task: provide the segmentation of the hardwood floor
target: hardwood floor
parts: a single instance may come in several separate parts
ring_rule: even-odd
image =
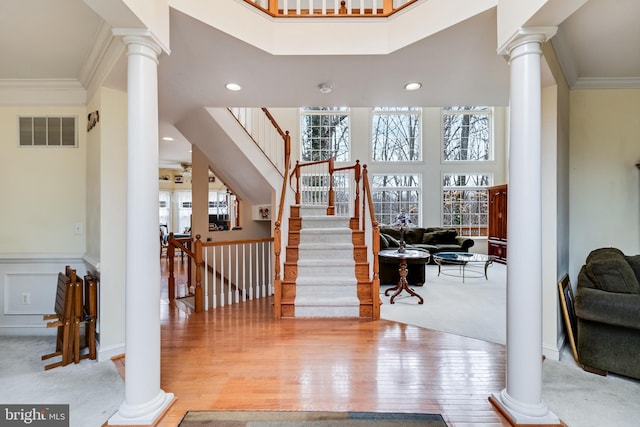
[[[508,422],[495,411],[488,400],[490,394],[505,387],[505,347],[500,345],[389,321],[290,319],[273,321],[270,299],[255,300],[202,313],[194,313],[183,304],[169,305],[166,296],[166,274],[163,275],[161,334],[161,389],[175,394],[176,400],[159,422],[158,426],[177,426],[187,410],[211,409],[365,411],[441,413],[450,426],[509,426]]]

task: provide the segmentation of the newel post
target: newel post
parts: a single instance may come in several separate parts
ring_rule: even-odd
[[[361,168],[359,160],[356,160],[356,162],[354,170],[355,190],[354,213],[355,217],[359,219],[360,193]]]
[[[196,312],[201,312],[204,310],[204,306],[202,286],[202,271],[204,268],[203,263],[202,252],[202,248],[201,235],[197,234],[194,246],[194,261],[196,265],[195,278],[195,294],[194,303]]]
[[[295,197],[295,199],[296,205],[300,205],[301,201],[300,188],[300,169],[299,162],[297,159],[295,169],[296,182]]]
[[[281,234],[280,221],[275,222],[274,239],[275,267],[274,290],[274,318],[277,320],[281,319],[282,315],[281,308],[282,291],[281,268],[280,256],[281,252]]]
[[[168,290],[168,295],[170,303],[175,301],[175,283],[174,266],[175,248],[173,240],[173,232],[170,232],[168,239],[167,254],[167,260],[169,264]]]
[[[334,159],[333,157],[329,157],[329,185],[328,200],[327,215],[335,215],[335,194],[333,186],[333,175],[335,170]]]

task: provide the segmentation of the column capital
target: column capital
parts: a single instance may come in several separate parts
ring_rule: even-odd
[[[170,50],[162,45],[155,35],[150,30],[146,29],[124,28],[113,28],[112,31],[113,35],[117,37],[121,37],[124,44],[128,46],[135,44],[141,45],[149,48],[155,52],[157,57],[163,50],[170,55]]]
[[[512,61],[513,57],[513,52],[516,48],[525,44],[534,43],[538,43],[541,52],[541,48],[544,43],[552,38],[557,32],[557,27],[553,26],[554,27],[522,27],[507,40],[498,50],[498,54],[504,56],[509,56]]]

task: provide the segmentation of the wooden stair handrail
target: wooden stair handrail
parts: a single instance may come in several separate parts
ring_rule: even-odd
[[[380,319],[380,307],[381,303],[379,295],[380,284],[379,275],[379,265],[378,254],[380,251],[380,237],[379,224],[375,219],[375,215],[373,207],[373,201],[371,189],[369,181],[367,165],[363,165],[363,170],[362,183],[364,195],[362,205],[362,215],[361,226],[363,231],[365,231],[365,218],[368,205],[369,216],[372,226],[372,238],[373,276],[372,283],[373,309],[373,319]]]
[[[282,244],[281,227],[285,206],[287,187],[287,181],[289,170],[291,166],[291,139],[288,131],[284,134],[285,148],[285,169],[283,174],[283,178],[277,216],[274,227],[274,260],[275,264],[274,269],[274,319],[281,319],[282,315],[281,309],[282,293],[281,260]]]

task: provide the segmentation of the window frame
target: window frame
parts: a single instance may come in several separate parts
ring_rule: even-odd
[[[370,143],[369,147],[370,155],[370,159],[372,163],[390,163],[395,165],[408,164],[418,164],[423,162],[424,144],[423,145],[424,132],[423,125],[424,127],[423,107],[374,107],[370,109],[369,131]],[[381,115],[417,115],[418,122],[417,127],[417,134],[414,139],[419,146],[414,150],[417,154],[417,159],[399,160],[384,160],[376,159],[376,151],[374,148],[374,118]]]
[[[489,187],[493,186],[494,176],[493,172],[475,172],[453,171],[443,171],[441,174],[440,188],[441,187],[440,197],[441,215],[441,227],[447,227],[456,228],[459,235],[472,238],[484,238],[488,237],[489,208],[488,193]],[[483,212],[482,207],[471,213],[460,213],[459,215],[463,217],[466,215],[484,215],[485,219],[484,224],[478,220],[475,227],[464,225],[464,221],[458,225],[452,223],[452,221],[448,223],[445,220],[445,193],[450,190],[454,191],[459,188],[462,191],[470,191],[481,192],[485,194],[484,201],[485,206]],[[469,186],[445,186],[445,176],[485,176],[488,180],[486,186],[479,185]],[[479,230],[483,229],[484,233],[481,232],[471,233],[470,230]]]
[[[441,107],[440,133],[441,131],[440,146],[440,155],[442,164],[461,164],[478,163],[485,164],[495,161],[495,155],[494,114],[494,106],[475,106],[475,109],[449,110],[447,108],[458,108],[458,106]],[[445,158],[444,146],[445,140],[445,131],[444,127],[445,123],[445,116],[452,115],[466,115],[464,114],[473,115],[488,115],[488,121],[487,129],[488,137],[488,152],[487,159],[468,159],[464,160],[456,159],[450,160]]]
[[[409,213],[412,225],[421,226],[423,213],[423,174],[419,172],[411,172],[397,173],[389,172],[387,173],[376,173],[371,175],[371,194],[373,202],[374,214],[376,221],[380,224],[387,224],[392,225],[394,221],[386,221],[383,215],[387,215],[391,220],[393,215],[399,214],[402,209],[406,209]],[[381,212],[376,212],[376,205],[383,202],[376,200],[376,193],[382,191],[395,192],[400,192],[404,191],[409,192],[413,191],[417,192],[418,201],[412,202],[407,200],[406,204],[415,203],[416,210],[412,212],[410,206],[404,207],[400,206],[398,212],[391,212],[387,213]],[[417,179],[417,184],[415,187],[407,186],[402,186],[384,187],[376,186],[376,177],[386,177],[411,176]],[[397,197],[400,201],[395,203],[403,204],[402,197]]]
[[[299,110],[300,136],[299,144],[300,154],[300,162],[306,162],[327,160],[331,157],[326,157],[322,155],[318,159],[314,159],[312,154],[309,159],[305,159],[306,155],[305,147],[303,143],[306,127],[304,126],[303,119],[304,116],[336,116],[341,115],[346,116],[347,124],[346,123],[347,134],[344,158],[337,159],[335,151],[332,156],[336,162],[350,162],[351,160],[352,147],[351,140],[351,127],[352,123],[351,108],[347,107],[301,107]],[[321,153],[327,152],[324,149]],[[323,108],[332,108],[330,109],[321,109]]]

